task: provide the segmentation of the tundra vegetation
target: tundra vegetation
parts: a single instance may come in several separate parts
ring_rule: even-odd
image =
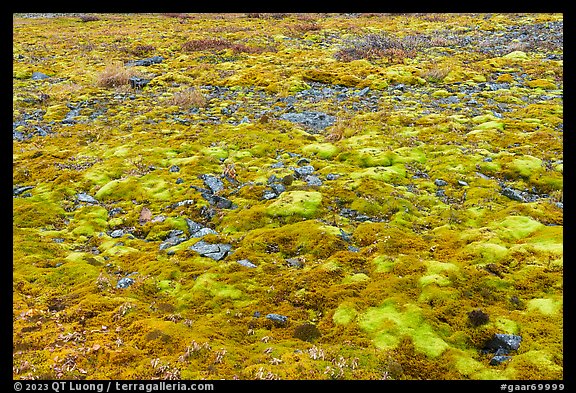
[[[13,14],[13,375],[15,379],[497,379],[563,379],[563,14],[382,14],[179,14]]]

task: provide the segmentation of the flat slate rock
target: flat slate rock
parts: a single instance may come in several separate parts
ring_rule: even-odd
[[[228,244],[221,244],[223,243],[214,244],[208,243],[202,240],[201,240],[189,248],[189,249],[198,253],[202,256],[211,258],[217,261],[224,259],[230,252],[232,248],[232,246]]]

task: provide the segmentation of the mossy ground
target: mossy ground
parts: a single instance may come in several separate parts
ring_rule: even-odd
[[[562,48],[533,36],[563,21],[559,14],[197,14],[103,14],[88,23],[75,16],[13,19],[13,179],[14,187],[33,186],[24,193],[15,194],[13,206],[13,374],[15,379],[168,379],[561,379],[563,375],[563,155]],[[191,238],[165,251],[158,247],[173,229],[188,235],[187,217],[217,231],[202,240],[230,244],[234,251],[219,262],[187,249],[200,239]],[[378,32],[398,38],[421,35],[412,55],[408,47],[352,60],[351,42]],[[481,346],[495,333],[521,334],[522,344],[509,362],[492,367]],[[337,120],[320,131],[279,118],[290,110],[324,112]],[[211,203],[200,193],[204,173],[223,179],[224,190],[215,193],[235,205],[205,214]],[[112,87],[100,84],[103,70],[115,64],[131,75],[151,80],[143,89],[133,90],[127,82]],[[193,87],[205,97],[203,105],[174,106],[173,96]],[[304,157],[323,184],[312,184],[294,173]],[[522,203],[501,194],[502,184],[539,197]],[[273,200],[262,198],[273,174],[286,190]],[[472,326],[467,314],[478,308],[489,314],[489,323]],[[126,66],[129,61],[162,55],[164,61],[148,66]],[[294,330],[312,323],[320,333],[303,340]],[[264,317],[271,312],[289,318],[284,325]],[[80,192],[95,197],[97,204],[78,200]],[[134,281],[126,288],[116,285],[126,276]],[[49,79],[30,79],[34,71],[49,75]],[[214,38],[225,40],[227,47],[215,48]],[[528,32],[522,41],[516,33],[520,28]],[[257,267],[236,263],[245,258]],[[235,182],[225,180],[232,169]],[[143,220],[143,207],[152,215]]]

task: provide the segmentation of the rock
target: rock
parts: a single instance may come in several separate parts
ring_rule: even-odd
[[[133,89],[141,89],[150,82],[150,79],[139,78],[139,77],[134,76],[130,78],[129,79],[130,84]]]
[[[434,182],[435,185],[439,187],[447,186],[448,184],[447,182],[441,179],[436,179]]]
[[[185,182],[184,181],[183,179],[179,177],[179,179],[178,177],[175,183],[177,184],[181,184]]]
[[[124,289],[127,288],[133,284],[134,284],[134,280],[132,278],[126,277],[119,280],[116,286],[116,288]]]
[[[301,158],[297,161],[297,165],[299,166],[303,166],[309,164],[310,164],[310,160],[306,158]]]
[[[457,183],[459,186],[468,186],[468,183],[464,181],[460,180],[458,180]]]
[[[218,232],[210,228],[204,227],[195,232],[191,234],[191,237],[198,238],[200,238],[206,235],[211,234],[218,234]]]
[[[218,261],[226,257],[230,253],[232,246],[228,244],[211,244],[201,240],[189,248],[189,249],[198,253],[202,256],[211,258]]]
[[[150,209],[146,207],[143,207],[139,216],[139,224],[142,225],[146,224],[148,222],[152,219],[152,213]]]
[[[508,351],[514,350],[515,352],[519,347],[522,340],[521,336],[510,334],[495,334],[493,338],[486,343],[484,349],[491,352],[497,352],[498,350],[502,351],[498,354],[507,353],[501,350]]]
[[[297,177],[301,177],[302,178],[306,176],[310,175],[314,173],[315,169],[312,165],[307,165],[293,169]]]
[[[501,355],[497,355],[493,357],[492,358],[489,363],[490,365],[495,366],[500,364],[512,358],[511,356]]]
[[[17,196],[23,193],[23,192],[34,188],[34,186],[23,186],[19,187],[13,187],[13,196]]]
[[[33,80],[41,80],[50,78],[51,77],[41,72],[33,72],[31,78]]]
[[[288,258],[290,259],[286,259],[286,261],[290,266],[298,268],[303,268],[304,266],[304,264],[300,259],[296,258]]]
[[[266,318],[271,320],[280,324],[284,324],[287,322],[288,318],[285,316],[279,314],[273,313],[271,313],[266,315]]]
[[[274,183],[270,185],[270,187],[275,194],[278,195],[279,195],[286,190],[284,185],[279,183]]]
[[[224,185],[222,181],[215,176],[213,175],[208,175],[204,174],[199,177],[204,181],[204,183],[211,191],[211,192],[215,194],[224,189]]]
[[[89,195],[85,193],[78,193],[76,197],[79,202],[81,202],[97,204],[98,202],[96,199]]]
[[[194,204],[194,200],[188,199],[173,204],[168,206],[169,209],[173,209],[179,207],[185,206],[188,205],[192,205]]]
[[[118,238],[123,236],[124,235],[124,231],[122,229],[118,229],[111,232],[110,235],[113,238]]]
[[[276,168],[282,168],[284,167],[284,163],[282,161],[278,161],[278,162],[272,164],[271,163],[270,168],[278,169]]]
[[[294,179],[295,178],[291,175],[287,175],[283,177],[281,181],[283,185],[287,186],[291,185]]]
[[[180,170],[180,169],[177,165],[173,165],[169,168],[169,172],[176,173],[174,172],[179,172]]]
[[[65,240],[62,238],[55,238],[54,237],[53,242],[58,243],[64,243]]]
[[[355,94],[359,95],[357,96],[362,96],[366,95],[369,91],[370,90],[369,87],[366,87]]]
[[[323,184],[322,182],[317,176],[313,175],[307,175],[304,180],[306,181],[309,186],[320,186]]]
[[[335,180],[339,178],[340,176],[339,174],[335,174],[329,173],[331,174],[327,174],[326,177],[327,180]]]
[[[258,266],[254,264],[247,259],[237,260],[236,262],[243,266],[250,268],[255,268]]]
[[[129,61],[126,64],[126,66],[149,66],[153,64],[157,64],[163,62],[164,58],[160,56],[155,56],[148,58],[139,60]]]
[[[202,225],[188,218],[185,218],[189,232],[190,236],[191,235],[194,233],[195,233],[201,229],[204,228]]]
[[[159,249],[160,250],[164,250],[179,244],[187,240],[187,237],[183,235],[183,231],[181,230],[173,230],[171,231],[170,231],[166,239],[160,244]]]
[[[269,200],[277,198],[278,194],[272,190],[264,190],[264,192],[262,198],[264,200]]]
[[[114,208],[110,209],[108,213],[109,217],[113,217],[123,212],[123,210],[121,208],[117,207],[118,208]]]
[[[522,195],[520,191],[509,187],[505,187],[501,189],[501,194],[513,200],[521,202],[526,202]]]
[[[235,207],[231,201],[226,198],[208,193],[207,192],[203,192],[202,194],[201,192],[202,197],[208,201],[211,205],[213,205],[218,208],[223,209],[230,209],[235,208]]]
[[[326,128],[333,125],[335,122],[335,117],[322,112],[304,112],[300,113],[286,113],[280,116],[280,119],[302,124],[314,130],[318,131]]]
[[[361,250],[357,247],[353,246],[348,246],[348,251],[353,252],[358,252]]]

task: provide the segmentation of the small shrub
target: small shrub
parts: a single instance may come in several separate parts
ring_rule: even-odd
[[[450,70],[449,68],[445,67],[435,67],[433,68],[425,71],[421,71],[419,75],[423,78],[429,82],[434,83],[438,83],[443,81],[445,77],[449,74]]]
[[[81,22],[99,21],[100,19],[100,18],[94,15],[82,15],[79,17]]]
[[[391,62],[402,62],[405,57],[412,58],[416,56],[418,50],[426,46],[430,46],[430,40],[420,35],[414,35],[397,38],[396,38],[383,33],[379,34],[369,34],[363,37],[355,39],[349,41],[347,45],[339,50],[334,55],[336,59],[343,61],[349,61],[361,59],[368,59],[387,58]]]
[[[194,88],[191,88],[186,90],[177,92],[167,101],[169,105],[173,105],[178,106],[184,108],[201,107],[205,107],[207,104],[207,100],[202,93]]]
[[[319,329],[313,324],[308,323],[304,323],[304,324],[297,326],[294,331],[293,337],[297,338],[301,340],[310,342],[316,339],[321,336]]]
[[[133,76],[135,76],[131,70],[127,68],[120,62],[115,62],[105,67],[105,69],[98,75],[97,80],[98,85],[102,87],[108,87],[106,88],[117,87],[129,84],[129,79]]]
[[[489,316],[481,310],[479,308],[468,313],[468,317],[470,324],[474,327],[476,327],[485,324],[489,322]]]
[[[139,45],[137,46],[131,50],[131,53],[137,56],[143,56],[148,54],[156,49],[153,45]]]
[[[224,39],[201,39],[195,40],[188,41],[182,45],[182,50],[189,52],[207,50],[221,50],[229,48],[233,44],[229,41]]]
[[[322,29],[322,27],[317,23],[313,21],[309,22],[299,23],[298,24],[292,25],[287,26],[288,34],[288,35],[295,36],[301,36],[307,32],[312,31],[318,31]]]
[[[182,47],[182,51],[190,52],[208,50],[213,50],[217,51],[221,50],[230,49],[235,53],[245,53],[256,54],[268,51],[275,51],[276,49],[272,47],[253,47],[240,43],[236,43],[223,39],[200,39],[186,42]]]

